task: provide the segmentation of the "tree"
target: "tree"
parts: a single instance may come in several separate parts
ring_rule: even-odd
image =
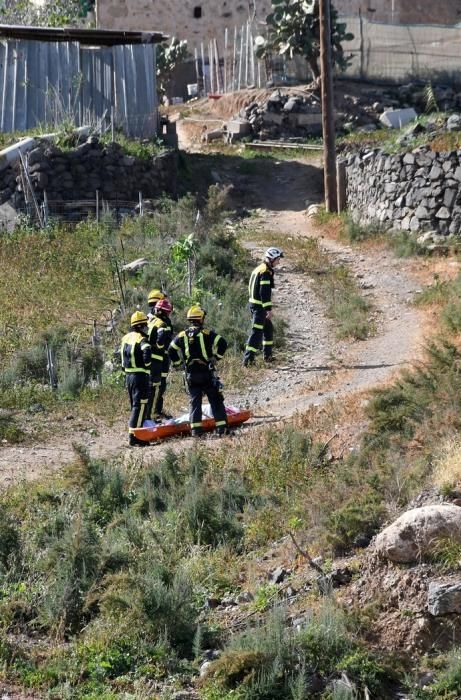
[[[37,26],[47,26],[51,27],[72,26],[79,25],[89,10],[91,10],[94,4],[93,0],[46,0],[40,4],[36,4],[30,0],[0,0],[0,19],[2,23],[9,24],[15,24]]]
[[[156,51],[156,60],[157,90],[162,97],[166,94],[175,69],[179,64],[185,61],[188,57],[187,41],[173,38],[170,44],[163,43],[157,46]]]
[[[258,36],[255,41],[257,56],[265,59],[272,51],[292,59],[296,54],[305,57],[315,79],[319,77],[320,33],[319,0],[272,0],[272,12],[266,18],[268,32],[266,37]],[[332,6],[331,11],[332,42],[333,64],[342,71],[350,64],[350,57],[344,55],[342,44],[353,39],[353,35],[347,32],[345,23],[338,22],[338,13]]]

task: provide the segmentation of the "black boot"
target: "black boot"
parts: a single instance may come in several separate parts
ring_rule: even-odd
[[[149,443],[145,441],[139,440],[135,435],[131,434],[129,436],[129,446],[132,447],[147,447]]]

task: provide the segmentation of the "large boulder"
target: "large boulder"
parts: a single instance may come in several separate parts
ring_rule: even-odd
[[[461,508],[454,505],[443,504],[420,507],[406,512],[377,536],[375,544],[376,552],[380,555],[395,562],[406,563],[416,561],[433,549],[442,538],[449,537],[461,544]]]

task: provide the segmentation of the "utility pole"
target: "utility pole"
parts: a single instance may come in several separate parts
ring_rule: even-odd
[[[336,167],[335,130],[333,83],[331,39],[331,23],[330,0],[319,0],[320,28],[320,59],[321,81],[322,123],[324,150],[324,170],[325,204],[327,212],[337,212]]]

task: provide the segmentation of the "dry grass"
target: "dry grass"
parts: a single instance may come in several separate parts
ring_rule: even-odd
[[[445,443],[444,447],[440,456],[435,463],[433,477],[433,481],[435,485],[442,489],[453,488],[461,485],[461,438],[455,437]]]

